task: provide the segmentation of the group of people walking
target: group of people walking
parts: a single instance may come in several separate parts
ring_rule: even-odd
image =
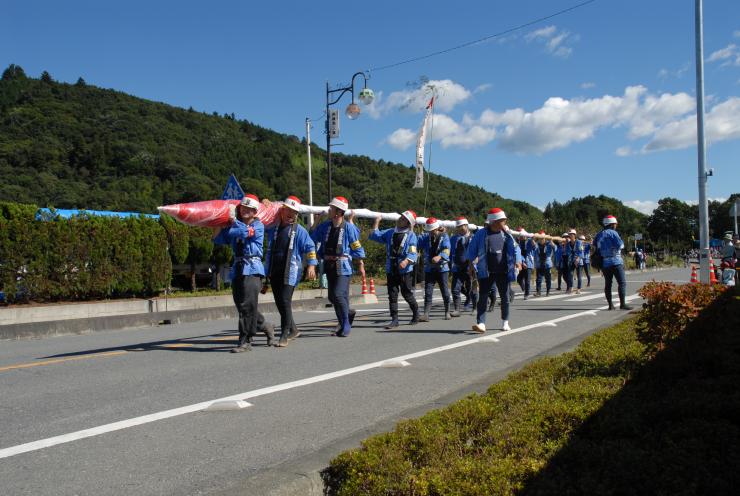
[[[626,283],[621,253],[624,245],[616,230],[617,220],[611,215],[603,219],[604,228],[590,243],[573,229],[564,234],[560,245],[544,237],[544,230],[531,237],[520,227],[516,232],[507,228],[507,216],[501,208],[492,208],[487,214],[485,226],[472,233],[464,216],[455,219],[455,234],[450,238],[440,221],[432,217],[427,218],[420,236],[414,232],[418,216],[411,210],[403,211],[393,228],[380,230],[381,217],[375,219],[368,239],[386,246],[386,267],[390,320],[385,329],[399,328],[398,296],[400,292],[412,312],[409,325],[430,321],[434,287],[439,286],[444,306],[444,320],[459,317],[463,311],[475,309],[476,321],[471,330],[478,333],[486,333],[486,316],[499,296],[501,311],[501,331],[508,331],[513,282],[518,281],[526,299],[530,297],[530,279],[535,276],[535,296],[541,296],[543,279],[545,284],[545,297],[552,291],[552,268],[557,269],[559,290],[564,279],[567,292],[580,293],[584,273],[589,287],[591,258],[597,258],[605,278],[605,293],[609,310],[613,309],[611,288],[613,279],[617,279],[620,308],[630,310],[625,300]],[[354,224],[352,215],[345,217],[350,205],[345,197],[334,197],[328,206],[328,220],[314,222],[309,231],[297,222],[301,201],[295,196],[288,197],[280,208],[278,225],[267,230],[256,216],[260,199],[248,193],[236,208],[230,226],[214,229],[214,243],[230,245],[235,256],[230,275],[234,301],[238,311],[239,342],[231,351],[237,353],[249,350],[254,336],[264,332],[269,346],[284,347],[301,333],[293,320],[292,301],[293,292],[302,275],[305,259],[307,280],[315,280],[317,262],[322,261],[328,284],[328,297],[334,308],[337,320],[334,336],[349,337],[355,315],[349,304],[350,279],[356,267],[363,276],[365,252],[360,241],[360,229]],[[274,325],[266,321],[258,308],[258,295],[270,287],[280,316],[280,336],[275,344]],[[424,278],[424,300],[422,310],[416,301],[413,276],[420,252],[423,256]],[[575,273],[578,286],[573,290]],[[266,254],[262,249],[267,237]]]

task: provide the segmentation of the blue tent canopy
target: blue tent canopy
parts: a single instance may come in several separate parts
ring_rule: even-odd
[[[66,209],[58,209],[40,208],[35,215],[36,220],[49,221],[58,218],[62,218],[66,219],[78,216],[91,216],[114,217],[124,218],[135,217],[145,217],[154,219],[158,219],[160,215],[152,214],[146,214],[134,212],[118,212],[110,211],[88,210]]]

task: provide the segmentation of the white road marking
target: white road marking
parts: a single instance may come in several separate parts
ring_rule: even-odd
[[[548,302],[556,299],[573,297],[574,296],[573,292],[568,294],[564,293],[563,294],[559,294],[548,296],[544,296],[531,298],[527,301],[544,302]],[[588,294],[588,291],[584,291],[580,294]]]
[[[402,362],[479,343],[483,339],[490,341],[491,334],[484,336],[399,356],[298,380],[276,385],[163,411],[124,420],[49,438],[0,449],[0,459],[38,450],[136,426],[204,410],[219,402],[244,401],[253,398],[327,381],[381,367],[391,361]],[[596,310],[588,310],[546,321],[535,323],[505,332],[499,332],[494,335],[497,339],[536,328],[588,315],[596,315]],[[630,301],[639,297],[639,295],[632,295],[626,299]],[[602,307],[597,310],[607,309]]]
[[[566,300],[564,301],[567,302],[579,302],[586,301],[599,298],[604,297],[604,296],[605,295],[603,293],[592,295],[587,296],[583,296]],[[612,295],[616,295],[619,293],[613,292]]]

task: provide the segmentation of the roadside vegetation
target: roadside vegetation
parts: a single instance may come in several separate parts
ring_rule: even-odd
[[[433,411],[418,419],[400,422],[394,431],[369,438],[359,448],[340,454],[323,473],[327,495],[401,495],[620,494],[732,494],[740,485],[740,359],[740,291],[719,286],[648,283],[640,292],[647,302],[639,315],[588,337],[574,352],[536,361],[493,386],[483,395],[472,395],[444,409]]]

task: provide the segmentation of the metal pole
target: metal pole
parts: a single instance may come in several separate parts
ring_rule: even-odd
[[[329,125],[329,99],[330,95],[329,90],[329,84],[327,81],[326,86],[326,135],[327,167],[327,180],[328,202],[332,201],[332,177],[331,154],[331,141]]]
[[[704,80],[703,57],[703,0],[696,0],[695,5],[696,66],[697,129],[698,160],[699,222],[700,245],[699,250],[699,280],[703,283],[709,283],[710,279],[709,270],[709,240],[708,217],[708,206],[706,192],[707,175],[705,164],[706,157],[704,127]]]
[[[310,206],[313,206],[312,178],[312,162],[311,151],[310,122],[310,118],[307,117],[305,121],[306,127],[306,141],[307,153],[308,175],[308,181],[309,203]],[[310,221],[310,225],[313,225],[314,218],[313,212],[309,216]]]

